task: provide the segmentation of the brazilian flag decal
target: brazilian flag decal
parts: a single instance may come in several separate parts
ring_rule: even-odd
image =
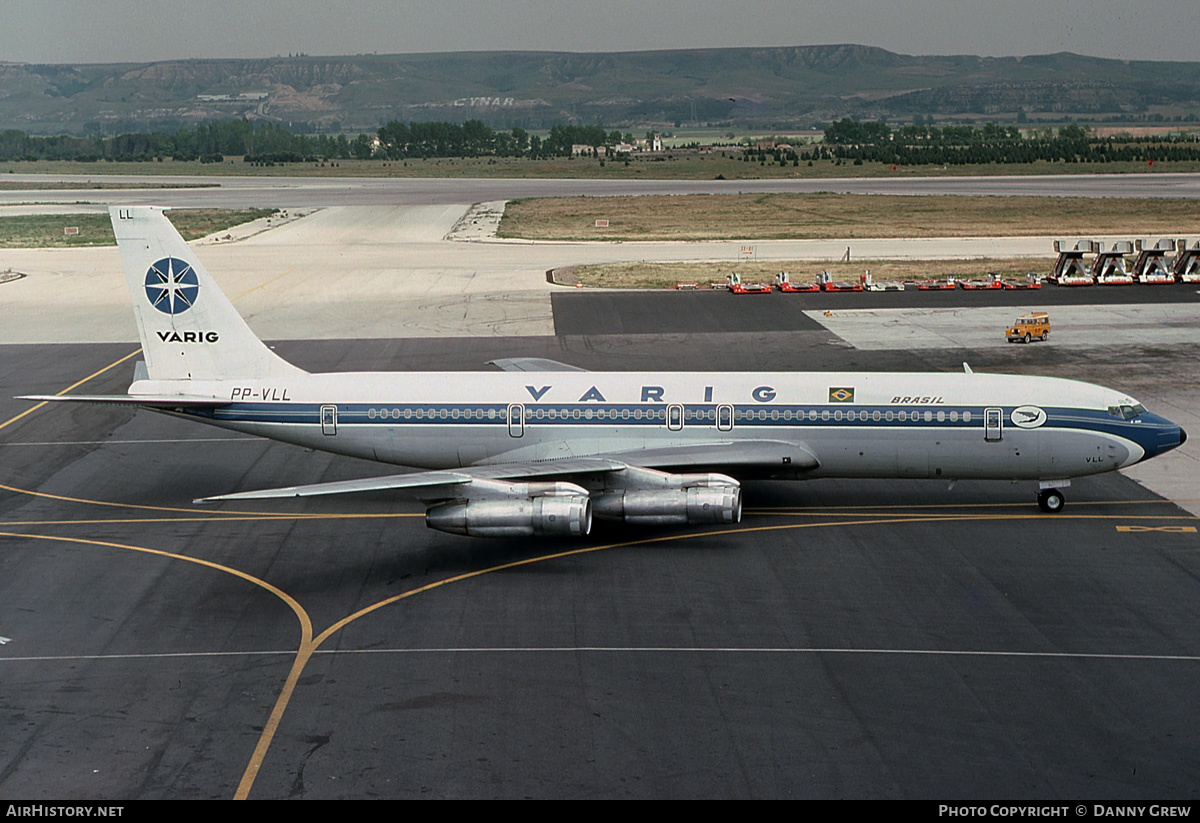
[[[836,403],[852,403],[854,400],[854,387],[831,387],[829,390],[829,402]]]

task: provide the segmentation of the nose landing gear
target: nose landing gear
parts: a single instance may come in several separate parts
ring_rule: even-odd
[[[1038,493],[1037,500],[1039,508],[1044,512],[1049,513],[1057,513],[1061,512],[1065,505],[1065,498],[1061,490],[1054,488],[1043,489]]]

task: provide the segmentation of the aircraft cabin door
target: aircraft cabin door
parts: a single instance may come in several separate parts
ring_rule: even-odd
[[[522,404],[510,404],[508,407],[508,428],[510,436],[516,438],[522,437],[524,433],[524,425],[525,409]]]
[[[989,408],[984,411],[985,442],[999,442],[1002,438],[1002,420],[1003,418],[1002,409],[998,408]]]
[[[684,407],[680,404],[672,404],[667,406],[667,426],[670,431],[681,431],[684,425]]]
[[[334,405],[325,405],[320,408],[320,416],[322,432],[324,435],[331,436],[336,435],[337,431],[337,407]]]
[[[720,431],[731,431],[734,425],[734,409],[732,405],[722,404],[717,407],[716,414],[717,429]]]

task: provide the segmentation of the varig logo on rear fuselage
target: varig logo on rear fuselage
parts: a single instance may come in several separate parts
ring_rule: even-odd
[[[167,257],[156,262],[146,271],[145,286],[147,297],[152,306],[162,312],[171,315],[181,314],[191,308],[195,303],[199,291],[197,275],[188,262],[174,257]]]

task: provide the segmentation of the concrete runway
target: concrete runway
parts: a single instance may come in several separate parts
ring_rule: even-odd
[[[113,250],[36,256],[30,277],[0,286],[0,637],[0,797],[31,799],[441,797],[883,797],[957,799],[1194,798],[1200,770],[1195,678],[1200,661],[1200,523],[1176,503],[1197,504],[1197,439],[1134,472],[1075,481],[1063,516],[1040,516],[1029,484],[874,481],[751,484],[740,528],[641,530],[605,527],[584,542],[475,540],[425,530],[419,504],[391,492],[199,510],[191,498],[239,488],[353,478],[391,469],[232,435],[145,412],[95,407],[30,409],[13,395],[74,390],[122,393],[132,375],[133,329]],[[278,353],[311,370],[473,369],[498,356],[543,356],[593,369],[820,370],[992,370],[1068,376],[1120,387],[1197,433],[1200,340],[1175,337],[1196,304],[1189,291],[1132,307],[1095,289],[1098,322],[1142,332],[1106,346],[1057,338],[1044,346],[995,346],[964,320],[942,321],[944,346],[875,347],[866,328],[799,296],[551,294],[539,267],[552,255],[539,245],[442,243],[437,232],[457,217],[435,203],[430,209],[383,211],[374,225],[336,208],[241,242],[203,248],[204,259]],[[909,292],[899,304],[858,304],[918,329],[932,322]],[[414,284],[453,281],[444,293],[406,295]],[[975,311],[1019,311],[1001,302],[931,313]],[[19,303],[10,290],[30,279],[41,284]],[[340,259],[351,274],[329,279],[321,273]],[[353,291],[347,303],[321,303],[333,291]],[[488,306],[496,294],[513,294],[513,306]],[[391,259],[401,245],[422,259]]]

